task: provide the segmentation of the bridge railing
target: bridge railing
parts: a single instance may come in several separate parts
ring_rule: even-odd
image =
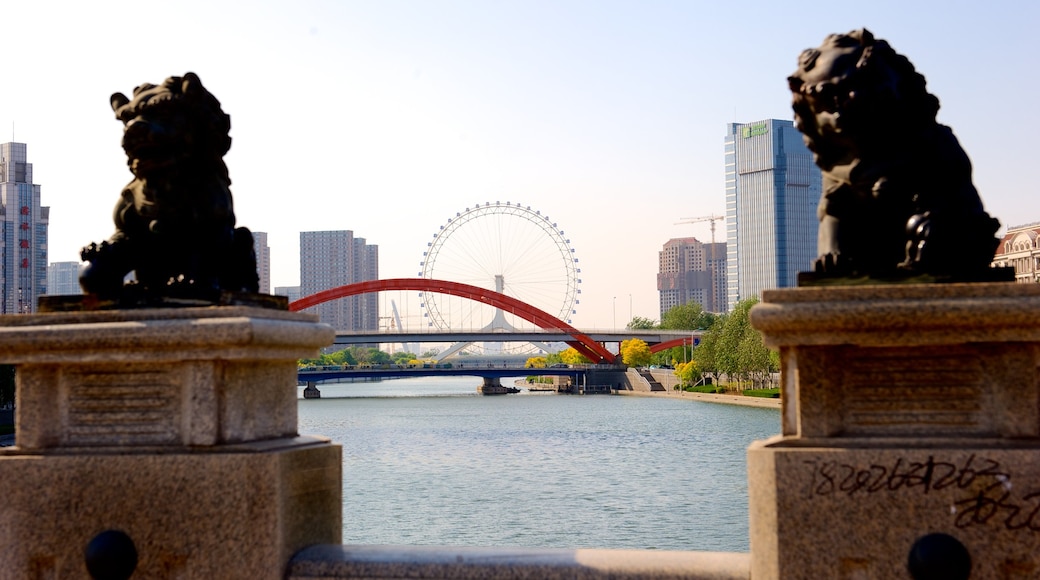
[[[624,365],[618,365],[594,363],[582,364],[559,364],[546,367],[528,367],[524,364],[517,364],[486,362],[473,363],[463,362],[461,363],[436,363],[402,364],[395,363],[342,365],[316,365],[299,367],[297,372],[342,371],[351,371],[429,369],[441,369],[446,370],[480,368],[517,370],[526,370],[533,374],[552,374],[552,370],[616,370]]]

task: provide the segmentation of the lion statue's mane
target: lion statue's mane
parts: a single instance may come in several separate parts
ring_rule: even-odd
[[[950,128],[936,122],[939,100],[927,92],[925,78],[915,70],[911,62],[863,28],[846,34],[831,34],[819,48],[805,50],[799,57],[798,70],[788,78],[795,121],[823,174],[823,193],[818,209],[820,224],[816,272],[829,274],[879,276],[920,274],[969,279],[988,268],[999,240],[994,236],[1000,223],[986,213],[971,178],[971,163]]]
[[[258,280],[252,235],[247,228],[236,228],[229,176],[222,156],[230,149],[230,118],[193,72],[169,78],[159,85],[144,84],[134,88],[132,100],[119,92],[111,96],[111,107],[124,126],[122,142],[133,178],[124,188],[114,210],[115,233],[105,243],[89,245],[80,252],[85,262],[80,277],[81,286],[86,293],[112,297],[120,294],[126,274],[134,272],[136,291],[151,295],[211,295],[218,291],[257,292]]]

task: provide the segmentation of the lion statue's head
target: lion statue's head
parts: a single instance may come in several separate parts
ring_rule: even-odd
[[[843,34],[829,34],[819,48],[805,49],[798,58],[798,70],[788,78],[796,126],[802,132],[805,142],[817,157],[817,163],[824,169],[848,159],[850,153],[871,156],[884,153],[880,141],[888,139],[890,129],[911,132],[924,125],[934,124],[939,105],[939,99],[927,92],[925,78],[917,72],[909,60],[892,49],[886,41],[877,39],[866,28]]]
[[[222,111],[219,101],[204,87],[196,74],[190,72],[181,77],[169,77],[160,86],[147,83],[136,86],[131,100],[121,93],[112,94],[111,105],[117,119],[124,123],[123,147],[128,157],[128,163],[135,176],[144,177],[157,170],[178,162],[223,164],[222,158],[230,148],[230,117]]]

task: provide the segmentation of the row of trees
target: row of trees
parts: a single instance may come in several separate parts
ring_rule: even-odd
[[[539,357],[528,358],[525,365],[528,368],[545,368],[558,363],[573,365],[590,363],[589,359],[571,347],[557,353],[552,353]],[[620,351],[624,364],[631,366],[644,366],[650,363],[653,356],[646,342],[637,338],[622,341]]]
[[[761,334],[750,326],[748,314],[751,308],[759,302],[756,296],[739,302],[731,313],[717,316],[715,321],[702,336],[700,343],[693,351],[692,358],[701,372],[717,380],[723,375],[738,383],[738,388],[747,382],[756,387],[764,387],[772,384],[774,373],[779,372],[780,363],[779,354],[764,345]]]
[[[677,347],[654,355],[653,362],[662,365],[674,366],[676,374],[684,384],[694,384],[706,376],[711,377],[716,383],[724,376],[740,388],[746,383],[756,386],[764,386],[772,382],[772,375],[779,371],[779,354],[765,347],[760,333],[753,329],[749,322],[749,311],[758,301],[757,296],[739,302],[731,313],[715,314],[705,312],[699,304],[692,302],[672,308],[664,313],[660,323],[646,318],[634,318],[628,327],[634,329],[660,329],[702,331],[700,343],[695,347]]]
[[[417,356],[409,352],[397,352],[392,355],[373,347],[352,346],[338,352],[323,354],[316,358],[310,359],[300,359],[299,366],[327,366],[369,364],[375,365],[388,364],[413,364],[424,358],[434,357],[437,353],[433,351],[429,351]]]
[[[746,383],[756,387],[770,385],[774,373],[779,372],[779,354],[765,347],[761,336],[749,323],[749,311],[758,301],[757,297],[740,301],[731,313],[719,314],[706,313],[699,304],[692,302],[674,307],[665,312],[660,321],[636,316],[626,327],[630,329],[656,329],[702,331],[699,346],[678,347],[652,354],[646,342],[637,337],[621,342],[620,353],[622,362],[629,366],[644,366],[651,364],[673,367],[682,384],[694,385],[706,377],[711,377],[716,384],[723,377],[741,389]],[[533,368],[544,368],[556,363],[579,364],[590,362],[572,347],[560,352],[528,359],[527,366]]]

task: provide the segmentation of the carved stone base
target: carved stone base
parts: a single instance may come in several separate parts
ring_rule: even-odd
[[[762,332],[767,345],[780,350],[782,367],[782,435],[748,449],[752,578],[906,578],[913,544],[931,534],[945,534],[967,549],[972,579],[1036,577],[1040,570],[1040,436],[1040,285],[964,284],[806,288],[767,291],[751,313],[751,323]]]
[[[321,438],[298,438],[246,444],[200,453],[34,455],[11,453],[0,455],[0,481],[4,481],[4,501],[0,513],[0,576],[14,578],[88,578],[83,550],[96,535],[107,530],[120,530],[131,538],[140,557],[133,578],[202,578],[281,579],[291,555],[310,545],[342,542],[341,448]]]
[[[17,364],[16,446],[0,451],[0,474],[5,496],[0,506],[0,573],[20,578],[87,577],[84,548],[102,532],[115,529],[129,536],[139,557],[133,578],[282,578],[291,555],[310,544],[341,542],[341,448],[322,438],[297,435],[296,361],[332,342],[335,332],[311,315],[239,306],[41,314],[0,318],[0,362]]]
[[[805,441],[797,445],[780,438],[754,444],[748,451],[750,525],[753,578],[829,578],[837,580],[908,578],[907,566],[914,543],[928,534],[943,533],[956,538],[972,557],[971,579],[1037,578],[1040,573],[1040,447],[1010,448],[998,442],[931,447],[906,445],[888,449],[871,442],[847,442],[839,447],[814,447]]]

